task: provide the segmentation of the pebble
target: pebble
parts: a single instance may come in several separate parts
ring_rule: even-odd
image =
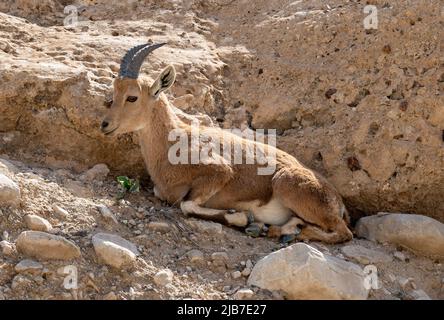
[[[23,231],[18,237],[16,243],[17,249],[20,253],[39,259],[70,260],[81,256],[80,248],[73,242],[64,238],[64,237],[46,233],[39,231]]]
[[[97,208],[101,214],[104,219],[116,225],[118,224],[118,220],[117,219],[113,213],[107,206],[103,205],[98,205]]]
[[[68,211],[64,209],[59,205],[57,204],[53,204],[52,207],[53,212],[60,218],[63,219],[65,219],[70,216],[69,215]]]
[[[20,261],[14,268],[17,273],[28,273],[37,274],[41,272],[43,268],[42,264],[36,261],[28,259],[27,259]]]
[[[252,269],[247,267],[243,269],[242,274],[243,276],[248,277],[251,273]]]
[[[80,179],[84,181],[88,181],[89,182],[97,180],[102,180],[106,178],[110,171],[106,164],[97,164],[88,170],[83,174],[81,175]]]
[[[118,298],[116,294],[112,291],[103,296],[103,300],[118,300]]]
[[[415,290],[410,293],[410,296],[415,300],[431,300],[431,299],[423,290],[419,289],[420,290]]]
[[[204,262],[204,254],[200,250],[194,249],[187,253],[188,259],[189,257],[190,262],[195,263],[200,263]]]
[[[169,269],[164,269],[156,273],[153,279],[155,283],[159,286],[165,286],[171,283],[173,279],[174,276],[172,271]]]
[[[399,251],[395,251],[393,255],[395,258],[403,262],[406,262],[406,258],[405,254]]]
[[[171,226],[169,223],[163,222],[150,222],[147,227],[150,230],[158,232],[163,233],[169,232],[171,230]]]
[[[137,248],[134,244],[127,240],[117,235],[110,234],[106,233],[98,233],[93,236],[92,241],[94,249],[97,255],[102,262],[115,268],[120,269],[130,267],[134,265],[136,258],[139,253]]]
[[[24,219],[27,225],[30,230],[38,231],[49,232],[53,229],[51,224],[45,219],[39,216],[30,214],[31,215],[26,215]]]
[[[6,256],[10,256],[14,254],[16,250],[15,251],[15,246],[14,244],[9,242],[5,240],[1,241],[0,242],[0,248],[2,252],[2,254]]]
[[[20,203],[20,189],[18,185],[13,181],[9,178],[3,174],[0,173],[0,205],[10,206],[17,207]]]
[[[225,252],[214,252],[213,254],[212,252],[211,258],[213,261],[215,265],[222,266],[226,266],[227,263],[229,259],[228,254]]]
[[[237,270],[237,271],[232,272],[231,276],[232,276],[233,279],[238,279],[242,277],[242,273],[241,272]]]
[[[250,299],[254,296],[254,292],[250,289],[245,288],[243,289],[239,289],[234,295],[234,299],[239,300],[246,300]]]
[[[193,219],[190,219],[186,222],[198,231],[202,233],[204,233],[212,235],[220,235],[223,233],[223,229],[221,224],[213,222]]]

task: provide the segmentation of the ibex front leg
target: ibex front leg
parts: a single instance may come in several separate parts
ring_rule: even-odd
[[[201,177],[196,179],[190,194],[190,200],[182,201],[180,206],[183,213],[188,216],[194,216],[202,219],[216,221],[225,224],[240,227],[246,227],[248,224],[248,212],[238,212],[230,213],[226,210],[207,208],[203,206],[207,201],[221,190],[225,184],[225,179],[212,176],[213,177]]]

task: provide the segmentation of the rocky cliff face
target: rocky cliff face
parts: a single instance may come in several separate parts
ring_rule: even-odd
[[[174,104],[185,112],[207,114],[223,127],[277,128],[279,133],[278,146],[294,155],[309,166],[320,171],[338,188],[350,207],[361,213],[369,214],[379,211],[400,211],[424,214],[444,221],[444,77],[442,4],[438,0],[393,2],[367,1],[378,9],[378,28],[364,29],[364,2],[357,1],[255,1],[254,7],[250,1],[215,0],[211,1],[76,1],[80,26],[64,27],[62,22],[74,13],[62,11],[69,1],[2,1],[0,8],[0,151],[27,161],[43,162],[50,166],[76,168],[79,172],[97,163],[107,163],[112,170],[130,175],[145,174],[135,134],[109,139],[101,135],[97,127],[105,110],[103,103],[108,95],[122,55],[130,46],[148,41],[168,41],[168,47],[159,49],[143,67],[143,72],[153,77],[168,63],[173,63],[178,71],[177,82],[169,95]]]

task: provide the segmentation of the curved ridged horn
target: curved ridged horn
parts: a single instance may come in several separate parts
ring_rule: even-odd
[[[128,50],[127,52],[122,59],[121,62],[119,73],[119,76],[122,77],[126,77],[126,75],[128,71],[129,64],[130,64],[136,52],[143,48],[144,47],[148,46],[150,44],[141,44],[143,45],[138,45]]]
[[[141,66],[144,60],[151,52],[167,43],[161,43],[152,45],[148,44],[137,46],[129,50],[125,56],[122,60],[121,68],[119,76],[124,77],[133,79],[137,79],[140,71]],[[123,70],[122,66],[126,67]]]

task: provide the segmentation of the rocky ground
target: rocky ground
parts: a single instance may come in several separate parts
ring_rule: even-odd
[[[367,264],[376,266],[380,289],[370,289],[368,299],[393,299],[444,298],[444,277],[442,261],[417,255],[399,245],[385,244],[358,238],[344,245],[327,245],[319,243],[309,243],[310,256],[324,255],[330,260],[320,262],[324,271],[317,275],[316,261],[291,261],[305,256],[300,247],[291,259],[277,259],[267,263],[275,270],[293,268],[300,263],[303,267],[299,273],[303,279],[293,279],[281,270],[284,278],[278,281],[257,261],[284,247],[276,241],[264,238],[252,238],[237,230],[215,223],[185,218],[178,209],[167,206],[155,198],[149,185],[143,183],[140,192],[127,194],[124,199],[118,200],[120,186],[105,165],[100,165],[80,174],[64,169],[51,169],[34,164],[30,165],[2,156],[0,163],[1,174],[0,192],[2,204],[0,226],[2,234],[0,257],[0,299],[225,299],[246,298],[254,299],[311,298],[322,297],[314,288],[333,289],[332,298],[366,298],[368,293],[356,279],[349,278],[350,269],[358,268],[358,275]],[[63,285],[65,277],[63,268],[72,265],[78,269],[78,290],[65,289]],[[307,272],[322,283],[307,282]],[[336,282],[346,287],[346,293],[338,292]],[[436,240],[443,245],[444,233]],[[334,270],[334,275],[328,279],[328,270]],[[7,179],[14,182],[12,186],[5,183]]]
[[[214,0],[74,1],[81,25],[63,26],[71,12],[63,9],[72,2],[63,0],[5,0],[0,2],[0,234],[0,299],[44,299],[245,298],[261,299],[310,298],[431,299],[443,299],[444,198],[444,79],[442,2],[438,0],[394,1],[300,1],[268,0],[242,1]],[[169,96],[174,105],[187,113],[209,117],[217,125],[227,128],[277,128],[279,146],[326,176],[339,190],[352,213],[357,237],[349,243],[333,246],[316,243],[294,245],[282,251],[278,242],[263,238],[249,238],[243,231],[183,217],[180,210],[165,205],[155,198],[140,156],[137,133],[114,138],[105,138],[98,129],[122,55],[129,47],[148,41],[167,41],[169,46],[159,49],[141,69],[152,78],[168,63],[174,63],[178,76]],[[142,179],[142,190],[119,199],[118,174]],[[365,4],[377,5],[379,21],[378,30],[366,30],[363,26]],[[63,268],[70,265],[77,267],[80,288],[65,290]],[[365,290],[365,265],[376,265],[381,288]],[[383,211],[425,215],[378,215],[366,220],[359,218]],[[305,277],[285,271],[296,267]],[[261,277],[277,269],[276,277]]]

